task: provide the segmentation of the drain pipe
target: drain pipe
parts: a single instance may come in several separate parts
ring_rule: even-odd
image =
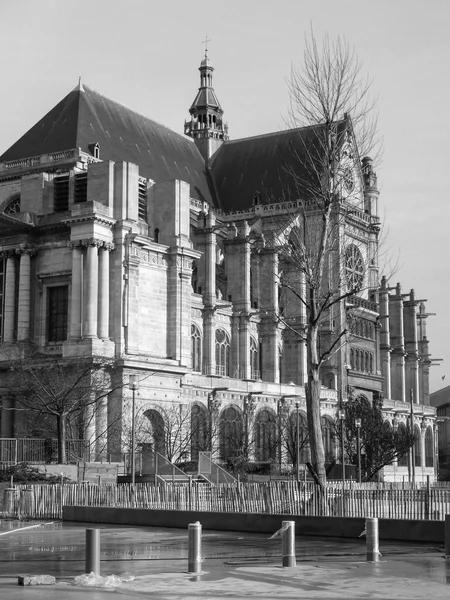
[[[449,558],[450,556],[450,514],[446,514],[445,517],[445,558]]]
[[[188,525],[188,572],[195,573],[199,573],[201,570],[201,544],[202,528],[201,523],[197,521]]]

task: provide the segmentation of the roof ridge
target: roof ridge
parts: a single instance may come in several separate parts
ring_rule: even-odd
[[[257,134],[259,135],[245,137],[232,140],[228,140],[224,143],[229,146],[232,143],[241,142],[249,140],[254,140],[260,138],[265,138],[283,134],[293,133],[310,129],[324,125],[324,123],[317,123],[312,125],[306,125],[301,127],[293,128],[271,132],[263,134]],[[342,119],[336,122],[337,123],[342,122]]]
[[[88,90],[102,97],[111,102],[113,102],[118,105],[135,114],[145,118],[169,131],[190,142],[195,142],[190,138],[189,138],[182,133],[178,132],[171,128],[141,112],[140,112],[121,102],[103,93],[98,91],[91,87],[83,83],[84,91]],[[77,87],[73,92],[78,90]]]

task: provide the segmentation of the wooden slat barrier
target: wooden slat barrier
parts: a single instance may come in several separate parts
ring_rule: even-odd
[[[403,519],[444,520],[446,514],[450,514],[450,488],[442,486],[417,489],[406,489],[402,486],[382,486],[378,488],[370,484],[355,484],[343,487],[342,483],[328,482],[323,497],[314,483],[276,480],[276,481],[212,485],[194,482],[159,485],[152,483],[137,483],[133,491],[131,484],[42,484],[30,486],[18,485],[5,491],[1,506],[3,516],[21,518],[61,518],[63,505],[132,507],[148,509],[262,513],[290,515],[368,517]]]

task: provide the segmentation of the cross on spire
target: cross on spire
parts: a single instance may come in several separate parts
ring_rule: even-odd
[[[205,45],[205,58],[207,58],[208,54],[208,48],[207,44],[212,40],[208,38],[206,34],[206,38],[202,43],[206,44]]]

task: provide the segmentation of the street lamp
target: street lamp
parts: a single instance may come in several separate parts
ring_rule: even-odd
[[[345,411],[344,409],[340,409],[338,414],[341,421],[341,444],[342,466],[342,478],[343,486],[345,483],[345,468],[344,447],[344,427],[345,415]]]
[[[139,387],[139,382],[138,375],[134,374],[129,376],[129,386],[132,391],[132,412],[131,435],[131,482],[134,488],[135,482],[135,423],[135,394]]]
[[[297,481],[298,483],[300,479],[299,458],[300,453],[299,450],[299,413],[300,403],[296,401],[295,407],[296,405],[296,463],[297,477]]]
[[[357,432],[357,445],[358,477],[358,482],[361,483],[361,456],[360,435],[360,431],[362,422],[361,418],[356,418],[355,420],[355,424]]]

